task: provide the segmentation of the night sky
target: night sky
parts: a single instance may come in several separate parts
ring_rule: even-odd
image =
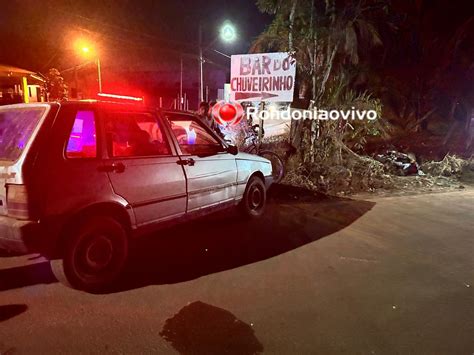
[[[214,97],[218,88],[222,88],[229,75],[229,60],[211,50],[216,49],[229,55],[247,53],[252,42],[271,23],[272,17],[259,12],[253,0],[40,0],[12,0],[0,2],[0,63],[27,69],[45,74],[51,68],[59,69],[70,87],[72,71],[76,67],[84,64],[85,59],[78,54],[73,44],[78,37],[88,38],[98,50],[106,89],[116,90],[119,83],[124,85],[123,91],[143,89],[157,95],[174,97],[179,86],[180,58],[183,58],[185,88],[196,105],[199,79],[198,66],[198,28],[201,21],[203,30],[203,47],[209,47],[205,52],[204,81],[213,91]],[[443,49],[448,48],[450,39],[467,19],[473,20],[474,0],[393,0],[390,9],[391,17],[397,29],[383,34],[384,44],[380,53],[385,52],[384,67],[379,68],[381,61],[373,52],[369,60],[370,67],[385,75],[392,75],[398,78],[408,78],[407,83],[412,86],[412,76],[420,74],[429,76],[442,66]],[[465,87],[472,86],[466,75],[466,68],[472,68],[472,41],[465,40],[458,49],[460,61],[448,68],[452,73],[446,91],[454,91],[448,86],[457,85],[460,92],[470,91]],[[236,43],[226,44],[217,39],[220,25],[226,20],[230,21],[238,28],[239,39]],[[94,88],[96,77],[95,65],[81,69],[79,79],[90,80]],[[436,48],[432,55],[427,55],[429,48]]]
[[[0,14],[0,63],[13,65],[43,72],[53,66],[62,69],[75,63],[77,59],[71,54],[72,42],[76,36],[86,36],[100,44],[101,55],[106,59],[121,57],[131,58],[149,55],[166,56],[167,51],[177,51],[195,55],[198,32],[198,24],[201,19],[203,30],[203,40],[205,44],[213,41],[217,35],[219,26],[225,20],[233,21],[239,32],[239,40],[229,46],[217,40],[212,47],[228,54],[246,53],[253,39],[264,30],[271,20],[270,16],[262,15],[256,7],[254,0],[201,1],[183,0],[167,1],[139,0],[108,0],[102,1],[80,0],[65,0],[61,1],[49,0],[24,0],[16,1],[2,2]],[[226,59],[207,51],[206,55],[219,64],[226,65]],[[144,50],[154,49],[153,54],[142,55]]]

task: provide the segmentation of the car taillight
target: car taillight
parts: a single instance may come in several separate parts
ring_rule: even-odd
[[[7,191],[7,206],[8,216],[19,219],[28,219],[30,216],[29,209],[28,196],[27,191],[25,185],[8,184],[6,185]]]

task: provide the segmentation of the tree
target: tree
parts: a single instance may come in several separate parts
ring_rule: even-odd
[[[46,80],[48,96],[48,101],[62,101],[68,99],[68,88],[64,81],[64,80],[60,72],[56,68],[51,68],[46,76]]]
[[[269,0],[258,0],[257,5],[261,11],[274,15],[274,20],[270,25],[256,40],[251,48],[252,52],[275,51],[290,51],[297,61],[297,84],[299,97],[304,97],[304,107],[310,105],[320,108],[330,107],[336,109],[344,106],[361,104],[364,106],[371,105],[380,110],[380,102],[364,90],[356,89],[353,84],[366,65],[371,48],[383,45],[376,25],[387,15],[386,1],[362,0],[357,2],[328,0],[295,0],[291,1]],[[315,162],[315,145],[325,141],[330,145],[332,140],[321,139],[317,142],[316,137],[320,132],[340,141],[335,143],[339,148],[336,154],[340,157],[342,140],[346,135],[347,126],[332,122],[327,122],[319,129],[317,121],[298,121],[292,131],[292,143],[303,152],[303,161]],[[354,98],[354,102],[348,102],[347,98]],[[366,130],[355,130],[361,132]]]
[[[396,32],[382,34],[384,42],[384,52],[382,58],[371,58],[372,75],[369,84],[373,93],[382,98],[387,117],[406,134],[427,129],[429,121],[445,122],[440,127],[445,127],[451,121],[454,108],[457,102],[472,102],[470,96],[474,71],[472,53],[472,44],[474,37],[474,18],[462,2],[455,7],[445,0],[434,1],[420,0],[414,1],[394,2],[391,11],[397,14]]]

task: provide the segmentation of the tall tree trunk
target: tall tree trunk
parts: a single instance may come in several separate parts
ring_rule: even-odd
[[[320,102],[324,94],[326,89],[326,85],[331,73],[334,61],[335,56],[337,52],[340,43],[336,43],[336,44],[333,48],[329,58],[326,66],[326,70],[323,77],[319,91],[318,96],[317,95],[318,99],[317,102]]]
[[[294,0],[292,6],[291,11],[289,17],[289,24],[288,43],[288,47],[290,52],[294,52],[293,33],[294,23],[296,11],[298,0]]]
[[[311,5],[311,16],[310,21],[311,41],[312,39],[311,47],[312,45],[310,56],[311,69],[312,89],[311,88],[312,96],[312,101],[310,105],[310,110],[316,106],[316,100],[317,80],[316,75],[317,37],[315,29],[315,5],[314,0],[312,0]],[[319,133],[319,124],[318,120],[311,120],[310,125],[310,162],[314,164],[315,158],[315,146],[317,137]]]
[[[289,22],[288,43],[288,48],[291,53],[294,51],[293,34],[294,24],[296,11],[298,0],[294,0],[292,6],[289,17]],[[294,121],[292,119],[290,122],[290,143],[291,145],[292,137],[296,134],[298,134],[298,128]]]

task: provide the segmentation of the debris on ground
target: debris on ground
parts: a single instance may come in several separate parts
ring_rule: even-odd
[[[416,169],[411,167],[409,172],[403,171],[404,167],[394,165],[393,160],[402,160],[402,164],[409,164],[404,153],[393,152],[386,157],[385,162],[368,157],[362,156],[358,158],[344,161],[344,165],[314,163],[310,169],[301,164],[296,165],[289,160],[287,167],[287,174],[283,180],[285,184],[302,187],[326,194],[339,196],[366,193],[376,193],[380,195],[386,194],[432,192],[464,189],[466,184],[474,184],[474,158],[467,160],[454,156],[447,155],[442,161],[425,163],[420,166],[416,164]],[[409,157],[411,164],[415,161],[414,157]]]
[[[313,163],[310,170],[302,164],[292,165],[291,158],[287,168],[287,173],[282,182],[290,185],[302,187],[325,194],[334,195],[344,195],[364,191],[374,191],[381,188],[388,188],[392,184],[390,175],[385,173],[385,169],[383,164],[369,157],[362,157],[348,161],[344,165],[340,164],[327,165],[324,163]]]
[[[383,164],[388,172],[394,175],[404,176],[413,175],[424,175],[417,162],[414,154],[409,153],[407,154],[392,150],[382,154],[378,154],[373,158]]]
[[[433,176],[443,176],[447,177],[454,176],[460,177],[467,169],[474,171],[474,163],[472,159],[466,160],[461,158],[454,155],[446,155],[443,160],[439,161],[433,161],[427,162],[422,165],[422,169],[427,173]]]

